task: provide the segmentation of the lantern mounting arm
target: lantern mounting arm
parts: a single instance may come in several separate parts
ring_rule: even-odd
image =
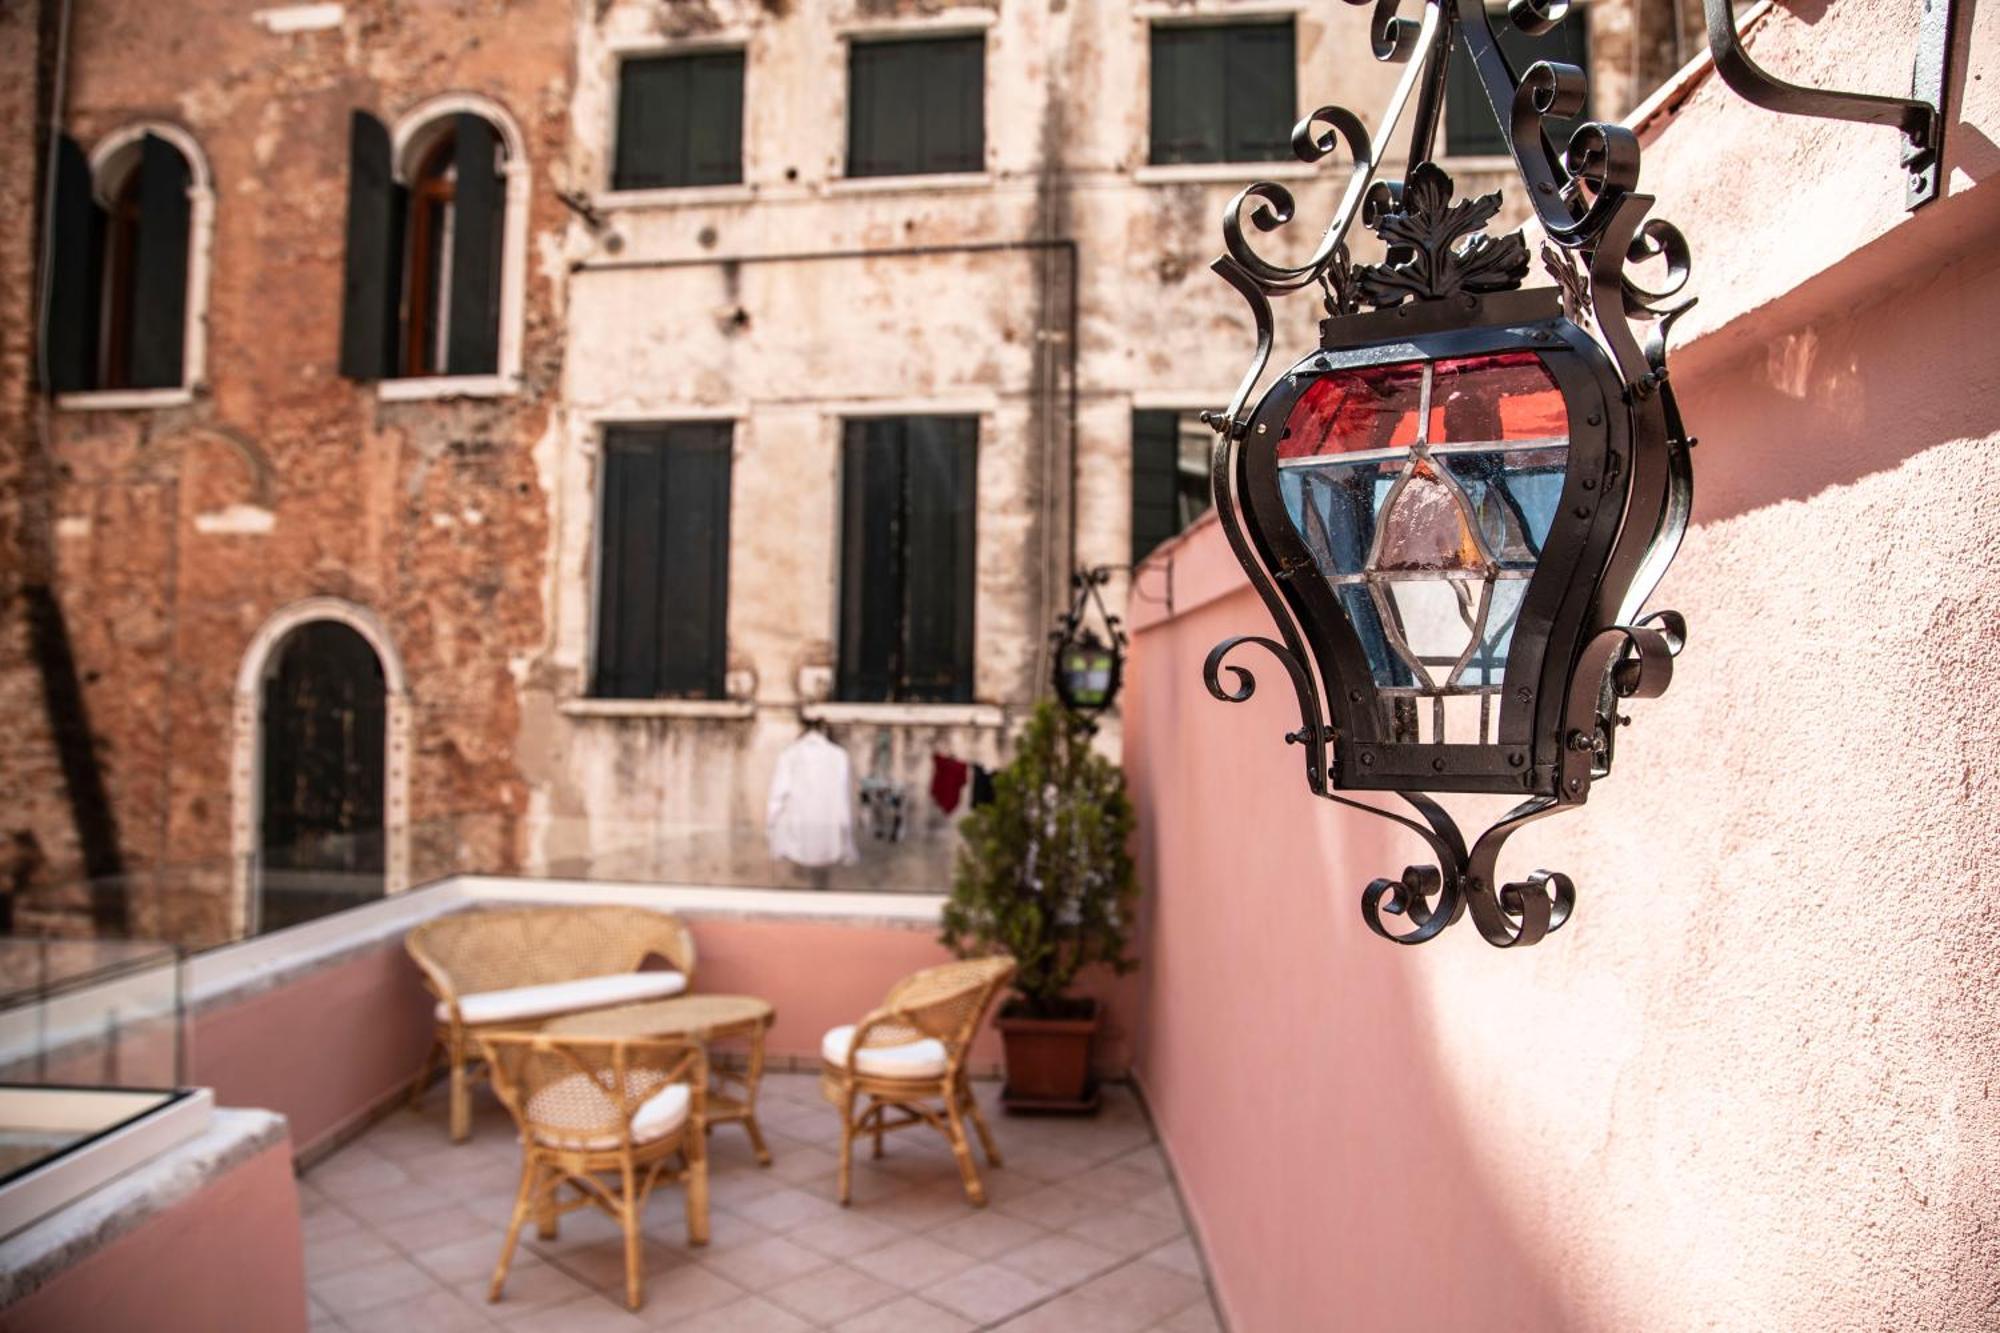
[[[1731,90],[1756,106],[1780,113],[1896,127],[1905,139],[1902,162],[1908,174],[1905,208],[1914,211],[1940,194],[1944,109],[1951,43],[1954,31],[1954,0],[1923,0],[1910,97],[1845,92],[1797,85],[1772,75],[1755,61],[1744,47],[1729,0],[1704,0],[1708,40],[1717,74]]]

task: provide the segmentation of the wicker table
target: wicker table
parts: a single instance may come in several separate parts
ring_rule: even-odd
[[[756,1120],[756,1097],[764,1065],[765,1035],[776,1014],[770,1003],[752,996],[720,994],[685,996],[589,1011],[561,1017],[544,1024],[541,1030],[548,1034],[613,1038],[689,1037],[706,1044],[719,1039],[746,1038],[750,1046],[743,1070],[711,1070],[711,1088],[706,1102],[709,1126],[725,1121],[742,1121],[760,1165],[769,1165],[772,1160]]]

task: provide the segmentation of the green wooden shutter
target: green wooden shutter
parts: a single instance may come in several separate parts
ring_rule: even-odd
[[[1290,131],[1296,117],[1294,34],[1291,22],[1239,25],[1223,30],[1225,44],[1220,83],[1224,106],[1225,137],[1221,146],[1226,161],[1239,162],[1279,160],[1290,156]]]
[[[890,700],[901,664],[903,444],[903,423],[895,419],[847,421],[843,441],[841,564],[841,613],[838,678],[839,698],[855,701]]]
[[[61,135],[54,165],[54,219],[48,242],[48,306],[43,336],[41,373],[44,384],[54,392],[74,392],[96,387],[97,375],[104,213],[95,201],[92,175],[86,155],[73,137]]]
[[[722,698],[725,684],[731,442],[729,423],[692,423],[670,427],[665,436],[659,578],[661,610],[658,633],[656,694],[669,697]]]
[[[1445,128],[1446,153],[1450,155],[1501,155],[1509,153],[1508,141],[1492,111],[1461,35],[1454,39],[1448,71]],[[1547,60],[1569,64],[1588,70],[1587,13],[1575,9],[1553,31],[1534,38],[1519,31],[1498,14],[1490,16],[1498,44],[1517,80],[1536,61]],[[1547,122],[1545,127],[1555,149],[1560,152],[1577,126],[1588,118],[1588,107],[1578,118]]]
[[[905,483],[905,579],[903,591],[903,669],[897,697],[918,701],[967,702],[972,698],[974,625],[977,422],[972,418],[918,417],[907,420]]]
[[[689,100],[691,109],[685,123],[687,170],[685,183],[692,185],[734,184],[742,181],[742,136],[744,57],[741,52],[715,52],[689,58]]]
[[[936,173],[977,172],[984,167],[984,38],[972,37],[908,43],[907,58],[923,92],[916,118],[922,130],[923,143],[917,170]]]
[[[393,179],[391,139],[385,124],[362,110],[353,111],[350,126],[350,165],[339,371],[347,377],[365,380],[392,377],[400,338],[400,289],[403,265],[402,242],[405,190]]]
[[[190,233],[190,167],[177,147],[150,133],[143,138],[139,168],[139,224],[134,250],[132,325],[129,354],[130,380],[132,388],[174,388],[184,384],[184,351]]]
[[[449,310],[445,372],[453,375],[492,374],[498,370],[501,264],[505,218],[504,181],[498,169],[499,140],[493,125],[481,116],[465,113],[454,117],[455,184],[453,210]]]
[[[1135,410],[1132,415],[1131,510],[1132,563],[1137,564],[1162,542],[1180,532],[1178,480],[1179,416],[1173,411]]]
[[[656,427],[618,427],[605,432],[598,568],[599,595],[594,694],[614,698],[647,698],[656,695],[657,646],[661,640],[660,605],[661,498],[664,482],[662,440]]]
[[[620,67],[619,101],[613,184],[617,190],[664,188],[685,184],[689,173],[686,159],[687,137],[683,130],[688,118],[688,65],[682,57],[627,59]]]
[[[1221,161],[1226,133],[1222,82],[1225,30],[1214,27],[1163,26],[1154,26],[1151,36],[1151,133],[1150,160],[1157,165]]]

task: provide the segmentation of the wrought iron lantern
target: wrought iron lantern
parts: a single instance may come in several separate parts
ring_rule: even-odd
[[[1314,793],[1395,821],[1424,837],[1436,861],[1365,887],[1362,914],[1374,932],[1407,945],[1431,939],[1466,914],[1494,946],[1532,945],[1567,921],[1575,901],[1572,880],[1547,869],[1503,884],[1496,865],[1503,842],[1522,825],[1581,804],[1611,768],[1622,700],[1661,694],[1687,631],[1675,612],[1640,613],[1677,549],[1692,503],[1689,446],[1668,381],[1664,345],[1688,271],[1686,244],[1637,191],[1638,146],[1623,126],[1588,122],[1556,146],[1543,122],[1578,114],[1585,103],[1583,71],[1549,61],[1511,70],[1481,0],[1427,0],[1418,19],[1396,18],[1397,0],[1378,0],[1375,55],[1407,64],[1374,140],[1352,112],[1325,106],[1297,125],[1291,142],[1304,162],[1344,151],[1354,162],[1339,211],[1304,265],[1277,265],[1255,252],[1241,222],[1268,233],[1292,220],[1293,198],[1278,183],[1255,182],[1231,201],[1217,271],[1248,300],[1257,324],[1257,353],[1229,408],[1216,414],[1212,480],[1223,530],[1276,624],[1278,635],[1229,638],[1208,655],[1204,680],[1215,698],[1241,702],[1256,689],[1252,672],[1227,660],[1240,645],[1257,644],[1284,664],[1298,699],[1306,779]],[[1523,290],[1532,262],[1523,234],[1486,235],[1501,196],[1454,201],[1452,180],[1428,158],[1439,127],[1446,60],[1460,37],[1509,144],[1545,239],[1539,257],[1553,284]],[[1320,345],[1249,405],[1274,341],[1270,297],[1311,288],[1324,302]],[[1510,794],[1519,804],[1470,840],[1432,793]],[[1375,144],[1389,138],[1414,100],[1411,168],[1402,182],[1376,180]],[[1562,0],[1515,0],[1508,17],[1524,32],[1544,33],[1565,15]],[[1354,263],[1345,241],[1358,219],[1382,240],[1381,263]],[[1626,269],[1651,262],[1665,267],[1661,291],[1644,290]],[[1396,793],[1409,814],[1343,793]]]
[[[1074,600],[1051,635],[1054,690],[1065,709],[1082,718],[1093,718],[1112,705],[1121,685],[1126,638],[1119,618],[1107,612],[1099,589],[1110,579],[1110,567],[1098,566],[1078,572],[1071,577]],[[1104,634],[1086,622],[1093,607]]]

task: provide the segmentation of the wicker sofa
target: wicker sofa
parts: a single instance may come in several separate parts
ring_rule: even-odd
[[[470,1133],[470,1081],[483,1063],[476,1036],[479,1032],[532,1029],[557,1015],[672,996],[688,989],[696,963],[693,940],[682,922],[672,914],[624,906],[577,906],[466,911],[428,922],[410,931],[405,944],[435,999],[436,1042],[412,1090],[413,1103],[422,1096],[441,1056],[449,1068],[451,1139],[464,1141]],[[654,955],[666,963],[666,969],[639,970]]]

